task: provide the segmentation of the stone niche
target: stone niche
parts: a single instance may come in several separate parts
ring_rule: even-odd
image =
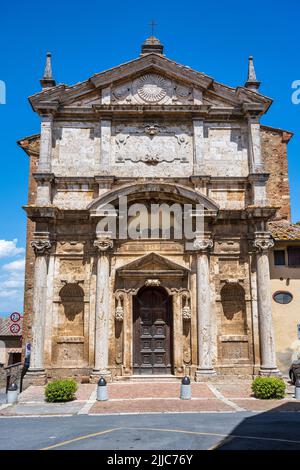
[[[61,367],[81,367],[84,360],[84,309],[84,292],[81,286],[77,283],[66,283],[61,289],[59,293],[58,318],[58,322],[55,329],[55,333],[53,349],[53,361],[56,366]]]
[[[244,361],[249,359],[249,347],[248,336],[247,315],[245,295],[245,291],[243,287],[236,283],[228,283],[223,286],[221,290],[220,300],[220,325],[219,346],[219,356],[221,363],[226,363]]]

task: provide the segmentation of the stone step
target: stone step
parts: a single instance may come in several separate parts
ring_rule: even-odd
[[[182,381],[182,377],[177,377],[173,375],[134,375],[130,376],[123,376],[116,378],[114,378],[113,382],[123,382],[125,381],[129,383],[135,382],[133,383],[143,382],[141,383],[149,382],[153,383],[154,382],[167,382],[178,383],[181,379]]]

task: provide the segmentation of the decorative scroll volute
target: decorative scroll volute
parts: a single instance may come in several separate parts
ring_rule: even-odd
[[[202,251],[206,251],[212,248],[213,246],[213,240],[211,239],[205,239],[201,237],[196,237],[193,243],[193,246],[195,250]]]
[[[184,321],[190,321],[191,319],[191,314],[190,299],[190,295],[189,291],[183,291],[181,295],[182,301],[182,317]]]
[[[120,291],[117,291],[115,295],[117,304],[115,310],[115,320],[118,322],[122,322],[124,319],[124,292]]]
[[[257,251],[261,252],[265,252],[272,248],[274,245],[274,241],[270,238],[258,238],[253,241],[253,246]]]
[[[104,252],[108,250],[113,248],[113,240],[107,237],[108,238],[99,238],[94,241],[94,247],[100,252]]]
[[[49,254],[49,252],[52,246],[52,242],[49,240],[35,239],[37,240],[32,240],[30,244],[34,251],[36,256],[41,255],[45,255]]]

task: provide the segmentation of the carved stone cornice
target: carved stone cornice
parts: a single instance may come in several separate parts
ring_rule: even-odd
[[[30,243],[30,244],[34,251],[36,256],[41,255],[45,255],[49,254],[51,248],[53,244],[50,240],[46,240],[38,239],[36,240],[32,240]]]
[[[94,243],[94,247],[101,253],[108,251],[108,250],[113,248],[113,240],[107,237],[108,238],[100,238],[95,240]]]
[[[213,246],[213,240],[211,239],[205,239],[200,237],[196,237],[193,243],[193,248],[198,251],[201,252],[209,251]]]
[[[23,206],[23,208],[26,212],[27,215],[29,219],[36,222],[40,221],[44,222],[45,220],[54,219],[58,217],[61,212],[58,208],[52,205],[46,206],[27,205]]]

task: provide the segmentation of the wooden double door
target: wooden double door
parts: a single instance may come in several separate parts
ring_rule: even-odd
[[[172,373],[172,308],[171,298],[164,289],[157,287],[145,287],[138,292],[134,299],[133,310],[133,374],[168,374]]]

